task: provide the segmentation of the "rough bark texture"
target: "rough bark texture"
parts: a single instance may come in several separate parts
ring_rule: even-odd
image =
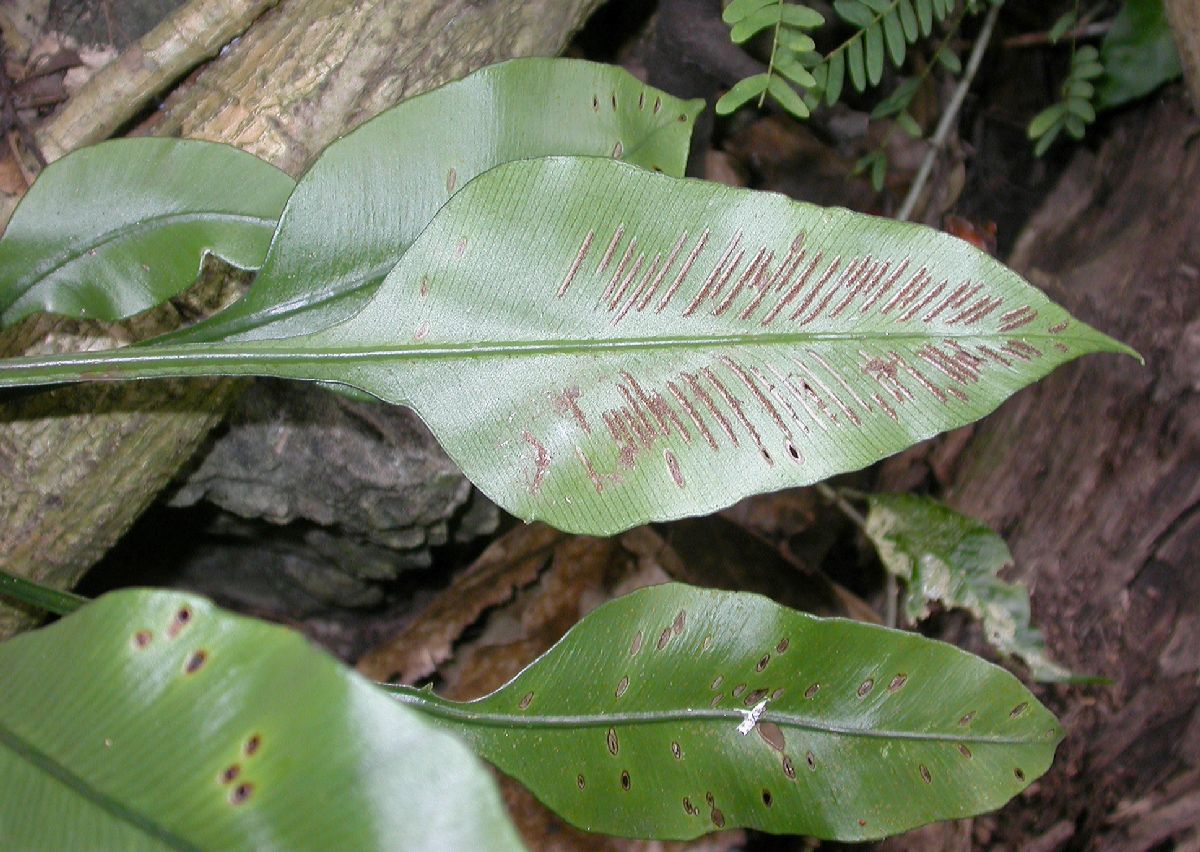
[[[1172,27],[1175,43],[1180,56],[1186,82],[1190,91],[1193,109],[1200,113],[1200,4],[1193,0],[1165,0],[1165,8]]]
[[[248,32],[169,100],[150,132],[223,141],[237,145],[297,174],[325,144],[393,103],[507,56],[557,53],[600,0],[409,0],[403,4],[381,0],[286,0],[259,19]],[[111,546],[188,458],[216,421],[233,391],[227,383],[150,384],[62,390],[39,397],[9,395],[0,400],[0,548],[5,567],[54,585],[68,587]],[[123,341],[113,335],[74,324],[34,319],[0,336],[0,356],[40,348],[98,349]],[[0,606],[0,638],[28,623],[25,614]]]
[[[1149,850],[1172,838],[1183,849],[1200,842],[1200,462],[1200,146],[1189,143],[1198,129],[1177,91],[1161,102],[1123,117],[1097,157],[1082,151],[1021,239],[1010,263],[1078,316],[1132,345],[1146,357],[1146,365],[1108,355],[1079,360],[1014,398],[978,427],[958,469],[949,500],[956,508],[985,520],[1005,534],[1033,595],[1035,614],[1059,660],[1075,670],[1109,675],[1113,686],[1055,691],[1048,697],[1070,732],[1049,775],[1000,821],[993,841],[1024,849],[1040,835],[1044,849]]]

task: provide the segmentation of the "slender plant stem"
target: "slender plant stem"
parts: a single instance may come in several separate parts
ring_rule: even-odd
[[[816,490],[827,500],[832,503],[862,530],[866,530],[866,518],[856,509],[835,489],[822,481],[815,485]]]
[[[67,615],[89,602],[87,598],[39,584],[28,579],[0,569],[0,597],[6,597],[24,604],[60,615]]]
[[[815,488],[826,499],[832,503],[863,531],[866,532],[866,518],[846,500],[846,494],[864,500],[866,495],[851,489],[835,489],[823,482],[816,484]],[[895,575],[885,570],[885,593],[884,620],[887,627],[896,627],[898,622],[898,586]]]
[[[980,65],[995,26],[1002,5],[995,5],[989,10],[974,45],[962,78],[939,122],[932,139],[930,148],[921,164],[915,179],[895,219],[904,221],[909,219],[928,180],[935,161],[956,121],[967,92]]]

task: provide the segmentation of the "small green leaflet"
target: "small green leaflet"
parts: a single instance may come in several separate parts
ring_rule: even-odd
[[[489,774],[460,742],[393,700],[291,631],[223,612],[201,597],[133,589],[106,595],[53,625],[0,643],[0,845],[12,849],[227,849],[231,848],[326,849],[521,849]]]
[[[1049,659],[1041,632],[1032,625],[1029,593],[1024,587],[1003,581],[997,574],[1014,563],[1012,556],[1003,539],[987,526],[930,498],[904,493],[870,495],[866,531],[887,570],[905,582],[904,610],[910,621],[918,621],[928,616],[931,602],[966,609],[981,621],[987,640],[1002,653],[1019,657],[1029,668],[1033,677],[1039,681],[1087,683],[1102,679],[1073,673]]]
[[[277,219],[295,183],[288,175],[254,156],[222,144],[192,140],[137,138],[111,141],[77,151],[48,166],[18,205],[0,242],[0,328],[11,325],[35,312],[46,311],[84,319],[115,321],[146,310],[181,292],[195,280],[205,254],[211,253],[241,268],[256,268],[263,262]]]
[[[426,712],[431,720],[466,740],[481,755],[521,781],[558,814],[586,830],[626,836],[684,839],[735,826],[849,841],[879,838],[935,820],[959,818],[997,808],[1047,770],[1063,732],[1055,719],[1011,674],[952,646],[911,634],[839,619],[824,620],[790,610],[757,595],[710,591],[672,584],[642,590],[603,605],[572,628],[562,640],[500,690],[475,702],[453,703],[425,691],[393,686],[397,699]]]
[[[144,346],[121,350],[0,362],[0,387],[99,378],[199,375],[263,375],[340,382],[418,411],[471,480],[509,512],[571,531],[605,535],[651,520],[709,513],[753,493],[809,483],[861,467],[933,434],[981,418],[1012,393],[1082,353],[1131,351],[1075,319],[994,259],[959,240],[924,227],[803,204],[778,196],[669,177],[602,158],[550,158],[506,163],[471,182],[450,200],[360,313],[340,325],[307,337],[192,346]]]

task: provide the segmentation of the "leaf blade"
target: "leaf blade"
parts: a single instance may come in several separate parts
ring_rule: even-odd
[[[948,645],[856,622],[823,620],[785,609],[761,596],[703,590],[672,584],[644,589],[604,605],[575,626],[558,644],[499,691],[471,703],[455,704],[422,692],[414,701],[506,772],[519,778],[559,814],[587,830],[623,835],[683,839],[734,826],[849,840],[874,838],[928,821],[996,807],[1046,769],[1062,733],[1053,717],[1010,674]],[[741,734],[738,727],[762,700],[761,716]]]
[[[957,240],[929,229],[800,204],[778,196],[665,177],[601,158],[548,158],[507,163],[471,183],[445,207],[366,308],[346,323],[309,337],[205,347],[155,347],[52,358],[60,382],[90,375],[252,374],[342,382],[391,402],[415,407],[470,479],[510,513],[573,531],[607,535],[644,522],[712,512],[746,495],[811,482],[864,466],[912,442],[981,417],[1014,391],[1083,353],[1131,350],[1080,323],[993,259]],[[50,378],[42,359],[0,363],[0,387]],[[496,289],[498,277],[517,283]]]
[[[579,60],[523,58],[488,66],[462,79],[409,100],[367,122],[325,150],[289,199],[263,267],[247,296],[216,316],[189,329],[160,338],[174,342],[261,339],[307,333],[347,319],[362,306],[445,201],[477,174],[507,160],[561,154],[617,157],[670,174],[683,174],[692,124],[703,102],[681,100],[645,85],[622,69]],[[448,115],[483,124],[480,132],[466,133]]]
[[[249,154],[219,143],[149,137],[114,140],[74,152],[48,166],[18,205],[0,242],[0,326],[7,327],[40,310],[80,318],[115,321],[155,306],[185,289],[197,277],[205,254],[214,254],[243,269],[261,265],[283,206],[295,183],[287,174]]]
[[[50,627],[12,639],[0,646],[0,667],[6,687],[0,698],[0,819],[6,842],[20,848],[200,848],[269,847],[369,848],[383,839],[397,847],[521,848],[490,779],[464,748],[377,692],[375,688],[290,631],[224,613],[197,596],[134,589],[107,595]],[[463,806],[446,808],[445,797],[430,784],[463,790]]]

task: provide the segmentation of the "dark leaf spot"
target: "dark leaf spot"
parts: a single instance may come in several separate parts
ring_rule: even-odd
[[[1020,781],[1025,782],[1026,778],[1025,774],[1021,768],[1014,768],[1014,776]]]
[[[785,692],[784,688],[781,687],[774,690],[771,694],[771,701],[777,701],[783,696]]]
[[[718,690],[723,682],[723,675],[718,675],[713,681],[711,685],[711,690]]]
[[[786,745],[784,732],[774,722],[760,722],[755,729],[762,740],[777,751],[783,752]]]
[[[770,661],[770,654],[765,654],[758,662],[755,667],[756,672],[761,672],[765,670]]]
[[[146,630],[141,630],[134,634],[134,645],[139,649],[143,649],[147,647],[152,640],[152,635],[150,631]]]
[[[724,697],[723,693],[715,694],[710,702],[710,707],[715,707],[722,702]]]
[[[667,626],[661,633],[657,643],[657,649],[661,651],[666,647],[670,640],[672,635],[672,628]]]
[[[767,694],[767,689],[763,688],[759,688],[747,694],[743,701],[748,707],[755,705],[763,699]]]
[[[739,683],[733,688],[732,693],[733,697],[740,697],[745,690],[747,685],[744,683]]]
[[[190,675],[199,671],[204,665],[207,659],[207,653],[202,649],[198,649],[189,657],[185,665],[185,673]]]
[[[773,798],[771,793],[768,789],[764,788],[762,791],[761,796],[764,806],[769,807],[773,804]]]
[[[810,700],[814,698],[820,688],[820,683],[813,683],[805,690],[804,695],[805,698]]]
[[[789,756],[785,755],[782,760],[782,766],[785,776],[793,780],[796,778],[796,774],[794,766]]]
[[[686,123],[687,122],[687,118],[686,114],[680,114],[678,117],[678,121],[682,123]]]
[[[964,744],[959,744],[958,747],[959,752],[966,758],[972,758],[972,753],[968,747]]]
[[[856,692],[856,693],[859,698],[863,698],[872,691],[874,684],[873,678],[868,678],[861,683]]]
[[[672,625],[672,629],[675,635],[681,635],[686,625],[686,610],[680,610],[675,619]]]
[[[244,747],[244,751],[247,756],[253,756],[261,748],[261,736],[258,734],[253,734],[248,739]]]
[[[806,762],[811,770],[815,770],[816,765],[816,761],[814,753],[810,749],[806,754]]]
[[[860,827],[864,827],[868,824],[867,823],[865,819],[859,819],[857,822]]]
[[[928,784],[932,782],[932,778],[931,774],[929,770],[924,764],[919,764],[919,770],[920,774],[924,782]]]
[[[176,613],[172,622],[168,628],[168,638],[175,638],[185,626],[191,622],[192,614],[191,609],[185,606],[180,608]]]
[[[524,710],[528,708],[534,698],[534,692],[530,691],[523,696],[519,703],[519,709]]]
[[[219,775],[219,781],[223,784],[228,784],[237,778],[240,773],[240,766],[237,764],[232,764],[224,769]]]
[[[682,750],[680,745],[677,741],[672,741],[671,746],[671,751],[675,759],[682,759]]]
[[[599,107],[599,100],[597,96],[593,94],[592,104],[593,110],[598,111]]]
[[[710,815],[712,823],[719,829],[724,827],[725,823],[725,819],[721,809],[713,808]]]
[[[642,646],[644,638],[642,631],[638,631],[633,638],[630,649],[630,656],[636,656]]]
[[[583,774],[577,774],[577,787],[581,790],[585,789],[586,785],[586,781]]]
[[[611,154],[612,158],[619,159],[622,155],[624,150],[622,142],[619,139],[614,145]]]
[[[619,751],[619,741],[617,733],[614,728],[610,727],[607,732],[606,739],[608,751],[615,757]]]
[[[894,693],[904,686],[908,678],[906,674],[900,673],[894,677],[887,688],[889,693]]]
[[[976,711],[970,711],[961,717],[958,722],[959,725],[964,727],[970,725],[976,715]]]
[[[623,770],[620,777],[621,788],[625,791],[629,791],[631,787],[631,778],[629,772]]]
[[[229,802],[234,805],[239,805],[245,802],[251,795],[254,789],[253,784],[247,782],[243,782],[232,789],[229,795]]]
[[[786,445],[789,456],[795,461],[802,461],[802,455],[795,445],[789,440]]]
[[[696,811],[690,800],[690,798],[685,796],[682,800],[683,808],[686,814],[690,815],[694,815]]]
[[[623,676],[616,688],[615,695],[618,699],[623,696],[627,690],[629,685],[629,676]]]
[[[1010,718],[1018,718],[1026,712],[1029,706],[1027,702],[1020,702],[1010,713]]]
[[[660,97],[656,97],[653,107],[653,111],[656,115],[661,109],[662,103]]]
[[[776,652],[781,654],[785,652],[788,648],[790,644],[789,639],[785,637],[779,641],[776,647]]]
[[[611,103],[613,110],[617,109],[618,104],[617,103],[617,98],[615,92],[611,96]]]

